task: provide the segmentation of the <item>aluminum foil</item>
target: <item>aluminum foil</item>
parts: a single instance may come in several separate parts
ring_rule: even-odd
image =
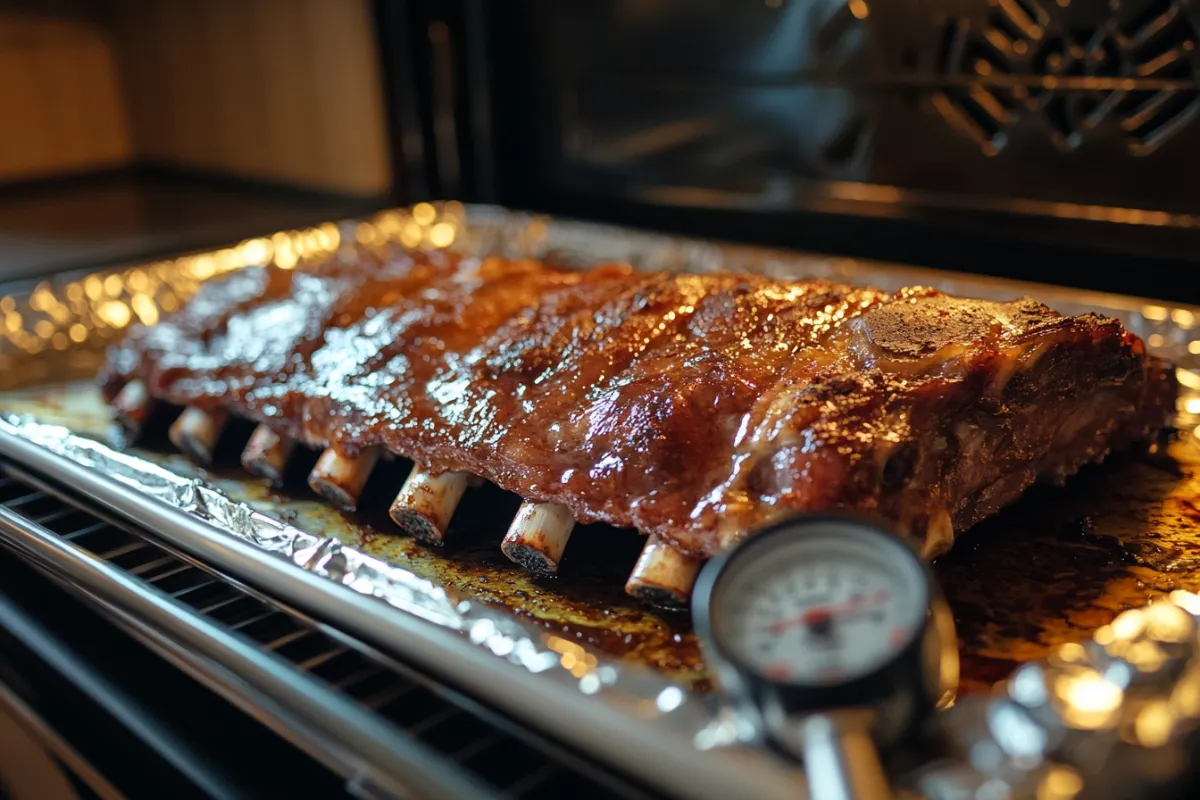
[[[1084,798],[1139,797],[1151,790],[1161,797],[1188,775],[1200,725],[1200,595],[1175,591],[1169,599],[1126,612],[1096,632],[1090,643],[1061,646],[1049,659],[1025,664],[990,696],[972,697],[940,713],[933,726],[939,743],[919,755],[920,766],[899,777],[904,787],[928,798]],[[760,735],[753,722],[720,702],[705,703],[676,684],[643,669],[602,661],[578,645],[524,626],[521,622],[468,599],[455,598],[431,582],[331,539],[321,538],[270,517],[232,499],[203,480],[184,478],[158,465],[29,416],[0,413],[0,434],[20,437],[176,509],[182,510],[299,568],[458,633],[492,655],[550,679],[572,682],[581,693],[633,709],[643,724],[662,724],[689,735],[698,749],[746,744]]]
[[[1049,659],[1025,664],[989,697],[974,697],[942,714],[936,723],[946,746],[943,757],[916,770],[906,780],[925,796],[939,800],[1025,796],[1042,800],[1069,800],[1182,796],[1195,776],[1194,756],[1200,737],[1200,595],[1177,590],[1164,600],[1124,612],[1096,632],[1090,642],[1061,646]]]
[[[101,473],[117,483],[205,521],[224,534],[237,537],[308,572],[383,601],[399,610],[461,634],[475,645],[500,658],[551,679],[571,682],[583,695],[595,695],[637,710],[641,720],[658,719],[704,742],[725,742],[710,729],[715,722],[718,730],[726,723],[714,703],[706,702],[683,687],[647,669],[603,659],[581,645],[527,625],[505,613],[466,598],[452,597],[445,589],[406,570],[363,553],[332,538],[322,538],[271,517],[233,499],[203,479],[183,477],[145,459],[124,453],[61,426],[42,423],[27,415],[0,413],[0,433],[22,438],[78,464]]]

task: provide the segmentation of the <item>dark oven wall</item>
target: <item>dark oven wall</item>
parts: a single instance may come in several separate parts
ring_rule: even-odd
[[[445,180],[432,179],[429,191],[629,224],[1188,301],[1200,300],[1187,277],[1200,253],[1200,162],[1189,154],[1200,150],[1196,11],[1185,0],[758,0],[614,0],[579,3],[523,0],[511,3],[414,4],[408,22],[429,57],[423,62],[432,122],[426,125],[434,173],[447,161],[448,141],[459,147]],[[453,80],[439,64],[456,64]]]

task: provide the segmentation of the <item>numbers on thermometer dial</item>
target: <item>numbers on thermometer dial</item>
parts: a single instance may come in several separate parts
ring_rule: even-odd
[[[801,561],[780,553],[777,559],[765,560],[731,583],[723,600],[731,612],[727,627],[731,642],[747,665],[772,681],[818,685],[838,684],[862,676],[885,664],[911,641],[921,620],[925,599],[917,577],[901,565],[855,553],[839,553],[836,548],[810,552]]]

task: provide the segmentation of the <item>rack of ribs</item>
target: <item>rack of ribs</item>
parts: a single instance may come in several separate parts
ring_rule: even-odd
[[[613,263],[579,271],[534,261],[409,252],[336,258],[297,269],[249,268],[207,283],[182,309],[153,326],[135,326],[111,352],[100,380],[120,419],[136,433],[153,407],[185,408],[170,428],[171,442],[198,460],[208,460],[229,419],[258,423],[241,457],[247,470],[278,481],[297,443],[322,451],[308,482],[324,499],[352,510],[377,459],[402,456],[415,464],[390,509],[400,529],[430,542],[442,541],[457,504],[473,483],[486,479],[525,500],[500,546],[508,557],[538,574],[555,574],[576,521],[634,528],[649,537],[626,588],[649,603],[686,604],[699,564],[777,518],[802,511],[844,508],[868,511],[890,520],[932,557],[948,548],[957,534],[1016,499],[1035,480],[1061,482],[1083,465],[1169,430],[1177,391],[1173,370],[1116,320],[1093,315],[1065,316],[1029,299],[1000,302],[960,299],[920,286],[889,293],[819,280],[783,280],[751,275],[646,273]]]

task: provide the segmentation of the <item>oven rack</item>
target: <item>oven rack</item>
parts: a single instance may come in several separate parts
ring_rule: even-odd
[[[158,540],[143,529],[101,511],[48,480],[8,461],[0,461],[0,543],[100,610],[155,651],[345,779],[349,793],[362,797],[649,797],[655,795],[577,755],[362,642],[273,599]]]

